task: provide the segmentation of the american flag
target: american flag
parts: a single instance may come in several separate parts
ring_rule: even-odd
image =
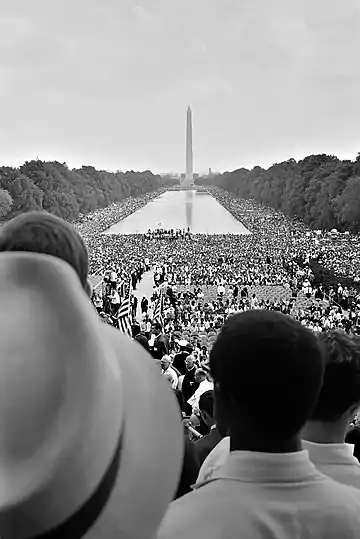
[[[131,295],[132,291],[131,280],[130,281],[129,291],[127,295],[121,304],[117,314],[117,318],[119,323],[119,327],[122,332],[132,337],[132,331],[130,315],[131,309]]]
[[[159,322],[162,326],[163,324],[163,318],[162,314],[163,304],[163,296],[162,289],[160,295],[160,296],[157,301],[155,306],[154,315],[154,322]]]

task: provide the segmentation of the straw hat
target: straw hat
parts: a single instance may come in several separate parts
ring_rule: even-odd
[[[51,256],[23,253],[3,253],[0,257],[0,537],[16,539],[60,537],[98,539],[112,538],[131,539],[152,538],[177,487],[182,462],[183,436],[178,406],[171,390],[151,358],[141,346],[111,327],[101,322],[81,287],[78,277],[69,265]]]

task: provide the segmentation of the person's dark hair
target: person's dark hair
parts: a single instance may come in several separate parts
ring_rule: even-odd
[[[132,335],[134,339],[137,335],[139,335],[141,331],[140,324],[136,323],[135,322],[132,326]]]
[[[316,405],[313,410],[310,419],[319,421],[330,422],[340,419],[346,411],[360,403],[360,339],[357,337],[351,337],[342,331],[330,330],[319,335],[318,339],[321,343],[324,350],[325,358],[325,373],[322,387]]]
[[[259,310],[252,310],[227,318],[210,353],[210,371],[215,384],[215,393],[227,411],[229,422],[235,421],[244,414],[252,424],[253,428],[284,440],[298,434],[308,418],[317,399],[321,386],[325,365],[320,343],[314,334],[292,318],[275,311]]]
[[[145,348],[145,350],[149,351],[149,346],[147,337],[143,334],[142,333],[138,333],[135,337],[134,341],[135,340],[141,345]]]
[[[160,331],[162,330],[162,326],[160,322],[156,321],[157,322],[153,322],[152,326],[157,330],[161,330]]]
[[[23,252],[30,252],[51,255],[61,259],[71,265],[78,275],[84,288],[86,286],[88,274],[88,253],[84,242],[80,235],[72,225],[53,215],[47,212],[39,211],[31,211],[17,216],[8,222],[0,231],[0,252],[18,251]]]
[[[213,418],[214,416],[214,394],[212,390],[210,390],[205,392],[200,396],[199,403],[199,410],[207,412],[210,417]]]

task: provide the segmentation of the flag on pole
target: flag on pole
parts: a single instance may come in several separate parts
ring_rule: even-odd
[[[130,280],[130,284],[128,293],[121,304],[117,314],[117,318],[119,323],[119,327],[121,331],[131,337],[132,337],[132,331],[130,315],[131,309],[131,299],[132,289],[131,278]]]
[[[161,289],[160,294],[160,296],[157,301],[155,306],[154,315],[154,321],[157,322],[159,322],[163,327],[163,318],[162,314],[163,306],[163,292]]]

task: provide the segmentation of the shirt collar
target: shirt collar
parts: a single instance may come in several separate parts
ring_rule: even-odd
[[[307,449],[292,453],[284,453],[278,454],[247,451],[234,451],[230,453],[224,465],[214,473],[214,475],[208,481],[196,484],[196,488],[213,481],[221,479],[258,483],[300,483],[316,479],[321,479],[325,476],[319,472],[311,461]]]
[[[357,459],[353,456],[354,448],[354,444],[342,443],[331,443],[327,444],[310,442],[306,440],[302,440],[302,448],[308,451],[310,458],[315,465],[320,463],[325,464],[355,464],[359,466]]]

